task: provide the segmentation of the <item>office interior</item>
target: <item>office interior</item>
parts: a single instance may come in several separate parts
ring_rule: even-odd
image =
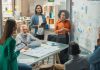
[[[71,23],[71,24],[70,41],[74,41],[78,43],[82,48],[83,50],[83,54],[87,55],[93,52],[94,48],[94,47],[96,44],[97,39],[100,38],[100,14],[99,16],[100,11],[99,6],[100,8],[100,1],[98,0],[0,0],[0,38],[2,35],[4,26],[7,19],[12,18],[16,20],[18,29],[17,30],[15,33],[15,37],[20,31],[19,29],[21,25],[26,24],[27,24],[27,27],[30,24],[31,18],[32,15],[35,14],[35,7],[38,3],[39,4],[41,5],[43,9],[43,13],[46,17],[46,20],[48,25],[48,29],[46,31],[45,42],[48,42],[47,37],[48,39],[48,35],[53,34],[55,34],[54,31],[55,24],[58,19],[58,12],[61,10],[66,10],[68,11],[70,16],[69,19]],[[51,58],[49,63],[51,63],[54,58],[53,58],[50,54]],[[44,59],[45,59],[44,62],[49,60],[48,58],[43,58]],[[30,62],[34,61],[31,57],[29,61]],[[40,63],[42,62],[42,57],[40,60],[39,58]],[[24,57],[25,56],[27,59],[27,57],[28,56],[23,55],[23,59]],[[35,64],[37,64],[36,61]]]

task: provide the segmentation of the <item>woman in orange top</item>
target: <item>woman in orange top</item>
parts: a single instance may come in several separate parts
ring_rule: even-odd
[[[69,15],[67,11],[65,10],[61,10],[58,15],[59,19],[56,24],[55,26],[55,30],[56,34],[58,34],[59,37],[65,37],[66,38],[64,43],[64,41],[60,41],[60,43],[63,43],[68,44],[69,40],[68,32],[69,34],[71,26],[70,24],[70,21],[68,19]],[[58,40],[57,42],[59,42]],[[61,39],[60,38],[60,40],[61,40]],[[63,40],[64,40],[64,39],[63,38]]]
[[[69,19],[68,21],[69,16],[68,11],[64,10],[61,10],[58,14],[59,19],[56,24],[55,27],[55,31],[57,35],[57,42],[67,44],[69,43],[69,37],[68,33],[70,32],[71,26]],[[68,62],[68,56],[69,58],[68,53],[68,48],[64,49],[64,50],[60,52],[59,56],[61,64],[64,64],[67,60]]]

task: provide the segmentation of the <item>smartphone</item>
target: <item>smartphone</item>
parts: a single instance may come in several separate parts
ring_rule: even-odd
[[[27,46],[23,43],[19,43],[21,44],[16,45],[15,51],[19,51]]]

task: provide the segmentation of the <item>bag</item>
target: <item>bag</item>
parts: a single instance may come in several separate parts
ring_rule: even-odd
[[[40,27],[40,29],[39,27],[36,34],[39,35],[44,35],[44,28]]]
[[[49,35],[48,36],[47,40],[49,41],[56,42],[56,39],[57,35],[51,34]]]
[[[56,42],[66,44],[67,39],[66,41],[66,35],[57,35],[56,40]]]

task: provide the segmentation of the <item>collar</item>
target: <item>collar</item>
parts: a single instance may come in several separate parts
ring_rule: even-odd
[[[58,23],[63,22],[69,21],[66,19],[65,21],[61,21],[59,18]]]
[[[81,59],[80,58],[80,56],[78,55],[72,55],[72,59],[75,60]]]

